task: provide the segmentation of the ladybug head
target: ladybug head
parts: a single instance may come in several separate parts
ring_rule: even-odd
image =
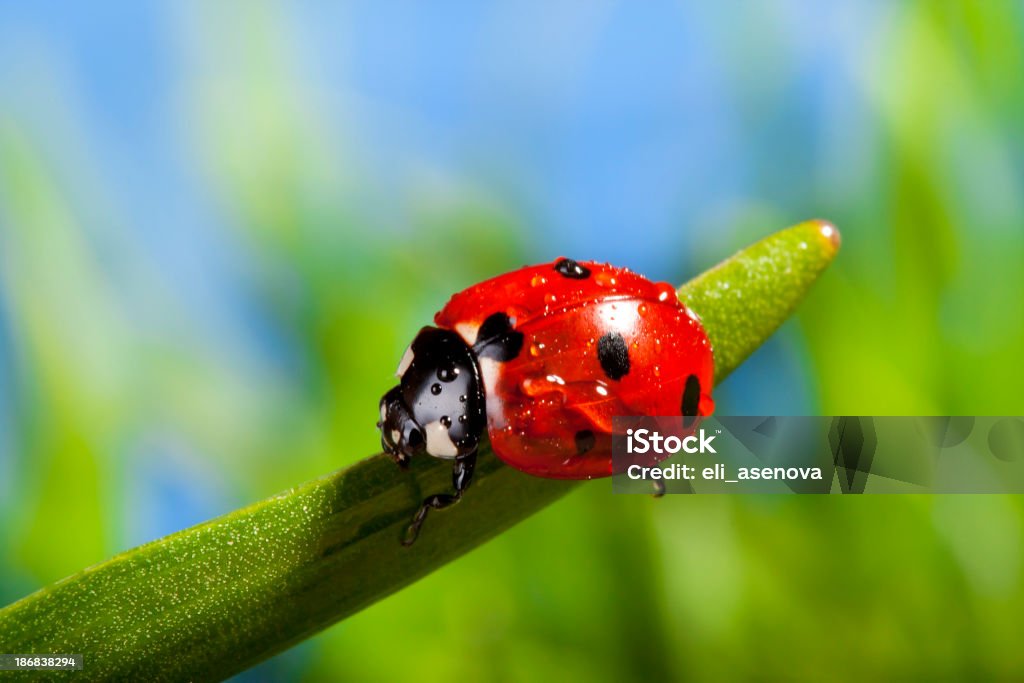
[[[380,403],[380,422],[382,448],[403,467],[412,456],[424,452],[435,457],[452,458],[471,453],[476,449],[485,424],[485,407],[479,371],[473,350],[455,332],[424,326],[404,355],[397,372],[400,383],[385,394]]]

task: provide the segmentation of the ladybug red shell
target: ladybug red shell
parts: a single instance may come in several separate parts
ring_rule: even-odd
[[[454,495],[440,494],[426,498],[405,539],[412,543],[429,509],[456,503],[471,479],[477,446],[485,428],[494,453],[506,463],[532,475],[563,479],[587,479],[612,475],[611,438],[613,416],[650,415],[708,416],[712,411],[713,360],[709,340],[698,318],[679,301],[673,286],[654,282],[625,269],[562,258],[553,263],[528,267],[485,281],[456,294],[435,317],[436,327],[422,328],[397,369],[400,382],[380,400],[382,447],[402,466],[419,453],[454,459]]]

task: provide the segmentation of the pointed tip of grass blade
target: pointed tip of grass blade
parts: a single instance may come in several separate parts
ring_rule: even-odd
[[[773,234],[746,248],[682,286],[678,291],[680,299],[701,317],[714,349],[715,367],[715,384],[719,383],[767,339],[791,314],[823,271],[833,260],[841,245],[841,234],[832,223],[822,220],[810,220]]]

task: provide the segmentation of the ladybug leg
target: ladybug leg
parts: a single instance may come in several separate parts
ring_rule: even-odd
[[[453,465],[452,480],[455,494],[435,494],[425,498],[406,531],[402,543],[405,547],[411,546],[416,540],[430,509],[442,509],[450,506],[458,502],[471,482],[477,455],[475,451],[466,455],[456,457]]]
[[[657,479],[652,480],[653,488],[653,497],[658,498],[662,497],[666,491],[666,486],[663,480]]]

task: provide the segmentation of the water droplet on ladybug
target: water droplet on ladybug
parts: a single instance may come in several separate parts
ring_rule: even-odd
[[[467,420],[468,416],[465,414],[461,414],[458,418],[458,422],[461,423],[465,423]]]
[[[551,292],[545,294],[544,298],[545,304],[554,304],[557,300],[557,296]]]
[[[654,366],[653,367],[653,373],[655,377],[660,377],[660,366],[656,365]]]
[[[444,382],[451,382],[458,376],[458,368],[442,367],[437,370],[437,375],[438,379]]]
[[[451,426],[452,422],[449,416],[445,415],[440,418],[439,421],[443,426],[447,428]]]
[[[537,357],[541,354],[545,347],[545,343],[533,342],[530,347],[530,352],[531,356]]]
[[[547,284],[547,278],[541,275],[535,275],[531,280],[531,287],[539,287]]]
[[[431,393],[434,395],[438,395],[442,392],[442,388],[440,384],[436,383],[434,383],[431,387]]]
[[[467,402],[468,398],[468,396],[464,394],[459,396],[459,401],[463,403]]]
[[[646,303],[642,303],[637,307],[637,312],[640,317],[642,317],[646,315],[648,311],[648,307]]]
[[[613,274],[606,271],[601,271],[595,278],[595,280],[599,286],[605,286],[614,287],[617,282]]]
[[[523,317],[527,310],[517,306],[508,306],[505,311],[506,314],[509,318],[511,325],[514,329],[519,318]]]

